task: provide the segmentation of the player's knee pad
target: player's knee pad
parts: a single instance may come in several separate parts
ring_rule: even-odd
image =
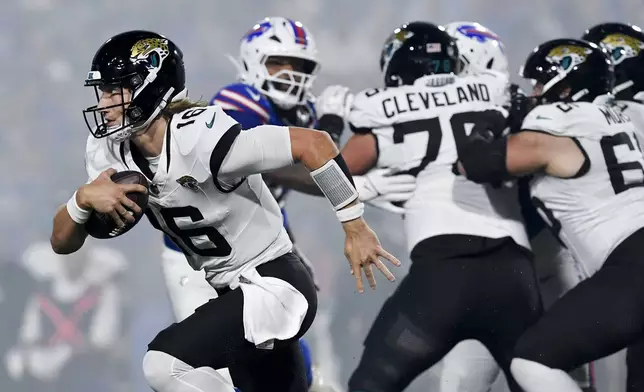
[[[303,338],[299,340],[299,344],[300,348],[304,361],[305,368],[306,372],[307,384],[310,387],[313,381],[313,364],[310,346]]]
[[[574,380],[565,372],[561,370],[551,368],[537,362],[520,358],[516,358],[511,361],[510,369],[514,378],[521,387],[527,392],[554,391],[577,391],[579,388]]]
[[[195,390],[199,390],[217,392],[232,392],[236,390],[218,373],[213,369],[204,367],[196,369],[182,361],[166,353],[158,351],[148,351],[144,357],[143,362],[143,372],[147,382],[152,389],[157,392],[191,392]]]

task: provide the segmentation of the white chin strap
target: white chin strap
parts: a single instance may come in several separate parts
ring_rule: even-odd
[[[618,85],[616,85],[613,89],[613,94],[615,94],[615,95],[631,87],[634,85],[634,82],[630,80]]]
[[[541,94],[543,96],[552,88],[558,83],[564,79],[568,74],[564,72],[559,72],[558,75],[553,78],[544,85]],[[589,93],[589,89],[583,89],[571,96],[571,100],[575,102],[577,101]]]

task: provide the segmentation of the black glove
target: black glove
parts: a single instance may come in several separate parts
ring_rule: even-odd
[[[344,119],[338,115],[332,114],[325,114],[318,120],[318,129],[325,131],[329,134],[336,145],[339,145],[340,139],[344,129]]]
[[[509,88],[510,96],[510,102],[508,122],[507,124],[511,133],[515,133],[521,130],[521,127],[524,119],[531,110],[536,106],[536,102],[532,97],[528,97],[516,84],[511,84]]]

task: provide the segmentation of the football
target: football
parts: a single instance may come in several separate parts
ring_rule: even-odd
[[[103,239],[114,238],[126,233],[137,224],[143,215],[148,203],[148,193],[131,192],[125,195],[131,200],[135,202],[141,209],[142,213],[134,216],[136,220],[132,223],[126,222],[125,226],[121,228],[118,227],[110,216],[106,214],[96,212],[92,212],[88,220],[85,224],[85,229],[90,236],[99,239]],[[148,188],[148,181],[144,175],[135,171],[120,171],[111,176],[111,180],[116,183],[123,184],[140,184]]]

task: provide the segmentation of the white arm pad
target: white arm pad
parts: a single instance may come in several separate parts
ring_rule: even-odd
[[[312,178],[326,197],[329,200],[336,211],[340,210],[358,198],[358,192],[344,173],[337,163],[335,159],[331,159],[321,167],[311,172],[310,174]]]
[[[289,128],[280,126],[262,125],[251,129],[240,132],[226,156],[218,173],[221,178],[239,178],[292,165],[294,161],[292,155]]]

